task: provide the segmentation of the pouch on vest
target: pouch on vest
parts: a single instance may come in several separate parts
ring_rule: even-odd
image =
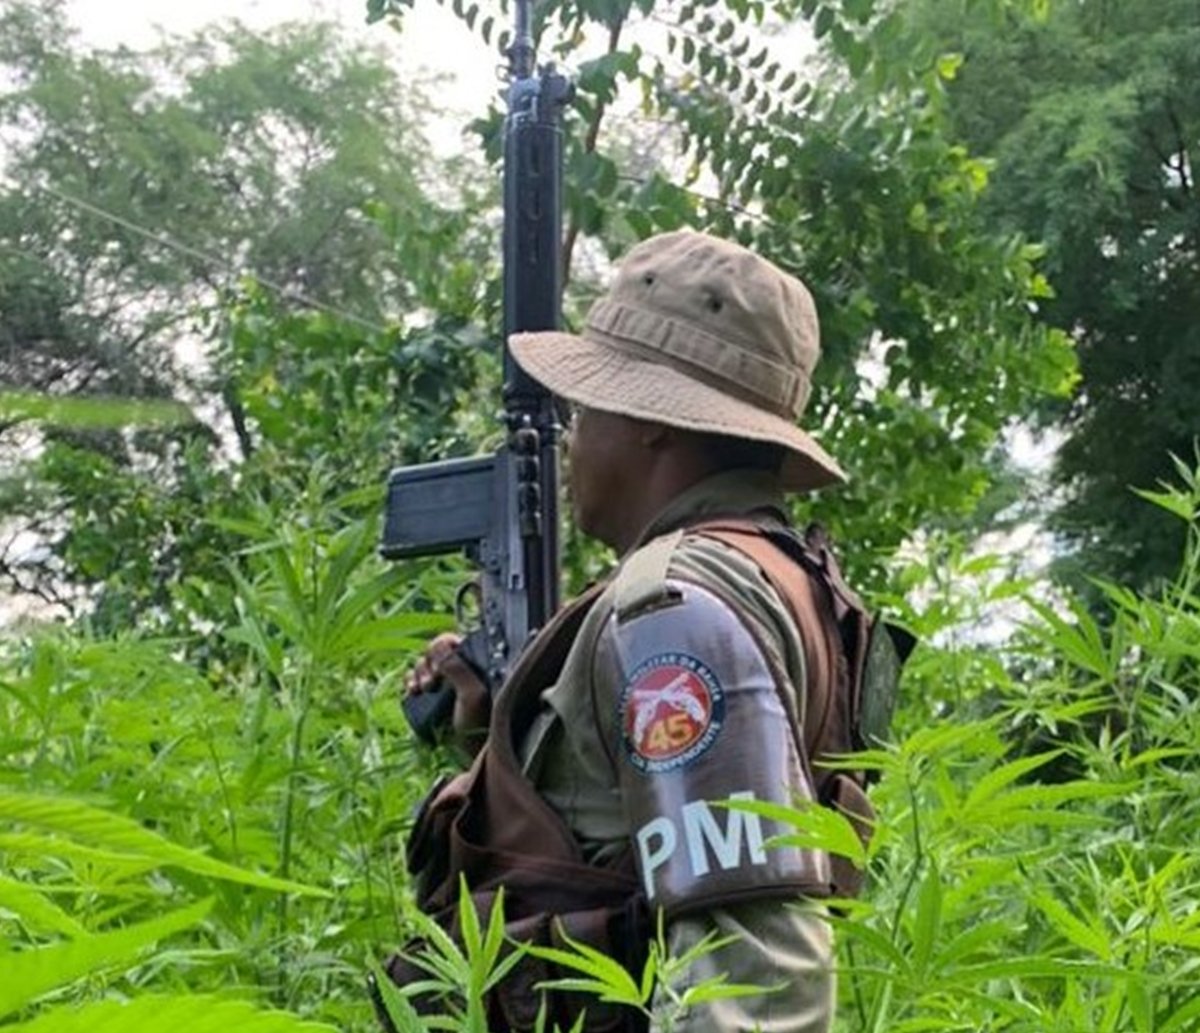
[[[586,613],[599,594],[599,586],[562,610],[525,651],[494,704],[489,741],[468,771],[436,786],[422,806],[408,843],[408,860],[420,909],[456,938],[460,876],[466,879],[480,920],[486,924],[501,885],[504,889],[505,929],[510,938],[563,948],[562,934],[605,952],[640,973],[649,940],[649,921],[631,860],[606,868],[586,864],[568,827],[538,795],[522,771],[513,747],[535,712],[541,691],[555,680]],[[547,993],[534,989],[540,983],[568,975],[528,955],[486,997],[488,1028],[495,1033],[536,1029],[539,1007],[545,999],[550,1028],[570,1029],[586,1009],[585,1033],[644,1033],[645,1017],[632,1009],[603,1004],[592,996],[558,990]],[[421,946],[416,941],[386,963],[387,974],[401,987],[425,980],[428,975],[408,958]],[[411,1003],[426,1014],[436,1013],[439,1003],[419,994]]]

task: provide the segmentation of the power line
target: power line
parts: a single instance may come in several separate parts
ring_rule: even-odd
[[[51,185],[32,183],[33,187],[79,209],[118,225],[150,241],[210,266],[233,274],[232,264],[227,260],[182,242],[165,233],[146,228],[126,218]],[[285,300],[290,300],[348,321],[376,333],[387,334],[393,332],[386,327],[366,318],[250,271],[249,275]]]

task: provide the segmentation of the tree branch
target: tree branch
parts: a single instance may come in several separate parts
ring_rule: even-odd
[[[1155,135],[1149,128],[1143,128],[1142,134],[1149,144],[1151,149],[1162,165],[1168,167],[1172,167],[1172,162],[1169,156],[1162,148],[1159,144]]]
[[[1190,154],[1181,123],[1172,104],[1168,100],[1167,105],[1167,114],[1175,135],[1178,159],[1176,164],[1172,166],[1178,172],[1184,193],[1192,194],[1193,186],[1188,173],[1190,162]]]
[[[565,237],[562,258],[562,279],[564,291],[569,283],[573,251],[580,229],[578,214],[572,214]],[[591,154],[595,152],[602,121],[608,105],[601,101],[597,105],[589,124],[584,143],[584,154]],[[610,27],[607,55],[612,55],[618,50],[622,31],[628,17],[628,9]]]
[[[222,397],[229,412],[239,444],[243,459],[248,460],[252,458],[255,450],[253,439],[248,426],[245,409],[232,381],[227,381],[222,390]]]
[[[1162,149],[1152,131],[1144,127],[1142,134],[1149,144],[1151,149],[1162,167],[1178,173],[1185,186],[1184,194],[1190,192],[1190,188],[1187,184],[1186,172],[1182,170],[1173,158]],[[1175,198],[1169,190],[1164,191],[1161,184],[1152,190],[1147,190],[1126,179],[1126,185],[1138,193],[1152,193],[1165,195],[1164,199],[1168,206],[1177,211],[1181,211],[1185,206],[1184,202]],[[1178,164],[1186,166],[1186,157],[1181,157]]]

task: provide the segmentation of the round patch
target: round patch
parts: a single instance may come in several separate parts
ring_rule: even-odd
[[[632,765],[646,773],[660,773],[683,767],[710,749],[722,726],[725,714],[725,695],[712,671],[700,661],[685,653],[664,653],[647,660],[634,671],[621,694],[619,706],[624,747]]]

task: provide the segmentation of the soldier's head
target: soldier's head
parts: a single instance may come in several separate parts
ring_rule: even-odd
[[[692,231],[679,231],[647,239],[627,253],[607,294],[593,305],[581,335],[552,332],[513,335],[508,342],[518,363],[576,411],[570,446],[571,486],[576,516],[583,530],[621,548],[671,495],[716,471],[744,466],[774,473],[782,490],[808,491],[844,479],[838,464],[797,423],[809,399],[812,373],[819,355],[818,321],[810,293],[800,281],[742,246]]]

